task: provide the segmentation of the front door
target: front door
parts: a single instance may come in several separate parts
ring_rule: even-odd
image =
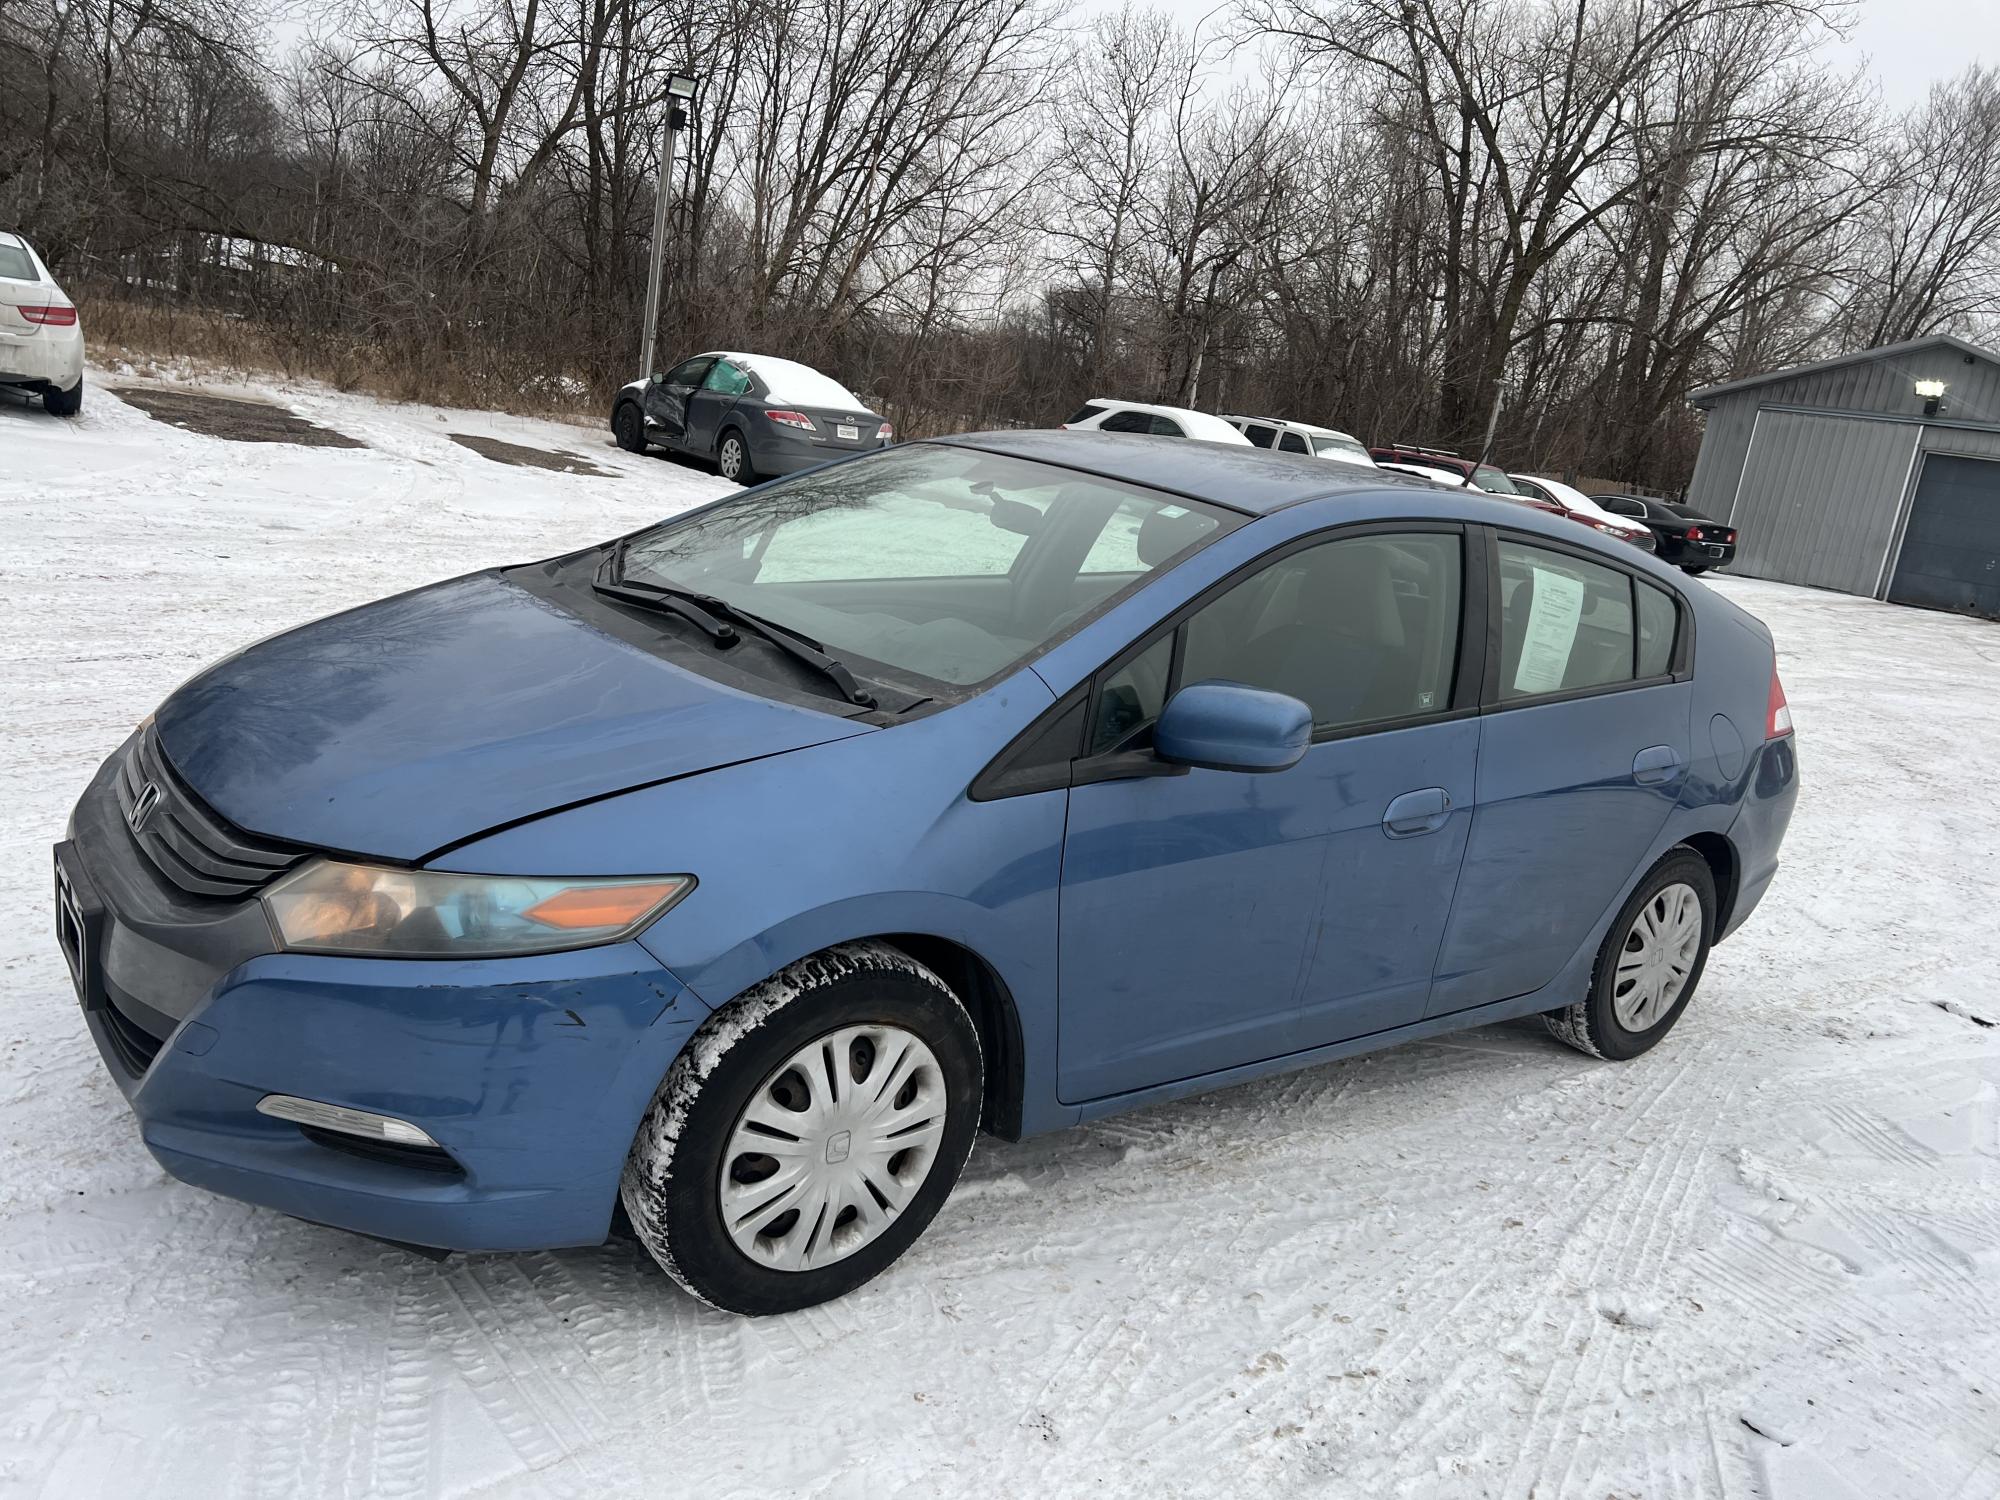
[[[1099,677],[1092,700],[1090,751],[1099,756],[1144,749],[1161,706],[1181,684],[1228,680],[1292,694],[1313,708],[1316,742],[1296,766],[1268,775],[1206,770],[1091,782],[1089,755],[1071,792],[1060,905],[1060,1098],[1074,1103],[1209,1073],[1421,1018],[1467,829],[1477,742],[1476,683],[1458,684],[1464,539],[1456,528],[1393,527],[1343,534],[1291,549],[1222,589]]]
[[[648,384],[643,404],[650,432],[655,440],[678,446],[686,446],[690,402],[715,361],[714,356],[701,356],[682,362],[660,379]]]
[[[1670,591],[1582,554],[1502,534],[1496,542],[1500,594],[1500,650],[1488,670],[1489,709],[1480,722],[1477,798],[1457,896],[1434,979],[1429,1014],[1439,1015],[1536,991],[1557,975],[1633,878],[1681,794],[1689,763],[1692,690],[1680,652],[1681,611]]]

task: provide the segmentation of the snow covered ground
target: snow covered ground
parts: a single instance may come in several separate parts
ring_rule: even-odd
[[[2000,897],[2000,627],[1750,581],[1718,585],[1772,623],[1797,720],[1805,786],[1779,883],[1747,930],[1716,953],[1697,1002],[1665,1045],[1633,1065],[1593,1063],[1522,1025],[1487,1029],[1256,1084],[1018,1146],[983,1141],[940,1220],[893,1272],[847,1300],[787,1319],[742,1321],[694,1306],[632,1246],[438,1264],[178,1186],[153,1165],[83,1029],[50,930],[48,848],[94,765],[156,701],[204,661],[280,627],[431,578],[570,548],[721,491],[705,473],[613,450],[600,432],[292,390],[282,400],[370,446],[349,450],[226,443],[161,426],[95,388],[75,425],[0,402],[0,771],[0,1496],[705,1496],[1147,1495],[1985,1497],[2000,1495],[2000,1026]],[[449,441],[448,431],[571,450],[615,473],[604,479],[501,466]]]

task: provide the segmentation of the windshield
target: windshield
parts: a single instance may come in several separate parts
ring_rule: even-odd
[[[874,663],[936,683],[973,686],[1027,658],[1096,609],[1230,525],[1229,513],[1134,486],[1002,455],[920,443],[815,471],[749,492],[633,539],[624,556],[625,581],[693,590],[802,634],[862,674]]]
[[[1475,486],[1490,493],[1521,496],[1522,492],[1512,481],[1506,473],[1491,465],[1480,465],[1475,468],[1472,481]]]

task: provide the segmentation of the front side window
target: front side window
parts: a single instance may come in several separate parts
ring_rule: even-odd
[[[1099,424],[1099,430],[1104,432],[1145,434],[1152,431],[1152,416],[1147,413],[1129,410],[1117,410]]]
[[[1310,451],[1304,438],[1296,432],[1286,431],[1281,436],[1279,446],[1282,451],[1303,454]]]
[[[1288,554],[1235,585],[1183,622],[1180,664],[1173,687],[1222,680],[1285,693],[1308,703],[1317,729],[1332,730],[1441,712],[1450,706],[1459,643],[1462,578],[1461,538],[1455,532],[1370,535],[1338,539]],[[1167,698],[1170,633],[1111,674],[1100,688],[1092,751],[1112,749],[1157,717]]]
[[[1272,448],[1277,435],[1275,429],[1261,424],[1252,423],[1246,425],[1242,430],[1252,444],[1261,448]]]
[[[1631,582],[1624,572],[1561,553],[1502,538],[1499,544],[1502,619],[1499,700],[1504,701],[1615,684],[1633,678],[1635,641]]]
[[[860,673],[872,663],[931,682],[958,685],[981,683],[1037,651],[1080,619],[1235,523],[1230,513],[1142,488],[1011,457],[940,445],[913,444],[760,488],[633,539],[626,552],[623,577],[629,582],[695,590],[811,638]]]
[[[670,386],[685,387],[693,387],[698,385],[704,377],[711,362],[711,357],[696,357],[682,363],[667,374],[664,383]]]

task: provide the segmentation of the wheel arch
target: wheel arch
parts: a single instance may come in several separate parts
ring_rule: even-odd
[[[1023,1070],[1023,1039],[1020,1019],[1011,993],[999,973],[974,950],[954,940],[924,933],[883,933],[874,939],[889,944],[936,973],[959,997],[973,1019],[979,1035],[984,1073],[981,1125],[986,1132],[1010,1140],[1019,1140],[1022,1132]]]
[[[1691,833],[1680,841],[1680,846],[1688,848],[1699,854],[1709,866],[1717,894],[1717,909],[1713,926],[1717,935],[1727,932],[1739,889],[1741,865],[1740,856],[1725,834],[1711,831]]]

